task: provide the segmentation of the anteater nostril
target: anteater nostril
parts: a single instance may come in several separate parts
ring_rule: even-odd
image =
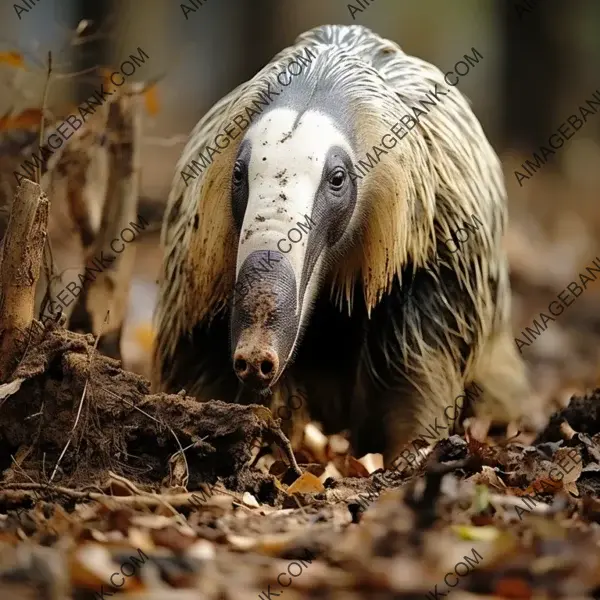
[[[247,345],[236,349],[233,358],[233,365],[236,376],[244,383],[256,388],[265,389],[276,378],[279,366],[279,361],[276,353],[271,347],[253,346]]]
[[[246,372],[248,365],[246,361],[247,360],[237,358],[235,361],[234,366],[235,371],[241,374],[242,373]]]
[[[260,370],[262,375],[266,376],[270,374],[273,370],[274,368],[274,363],[268,360],[263,360],[260,365]]]

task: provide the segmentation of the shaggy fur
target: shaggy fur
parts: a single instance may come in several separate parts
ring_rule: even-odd
[[[509,333],[510,294],[506,259],[500,243],[506,220],[505,193],[500,164],[464,96],[455,88],[448,87],[440,70],[420,59],[406,55],[399,46],[360,26],[323,26],[302,34],[293,46],[282,51],[262,71],[218,102],[197,124],[179,162],[163,226],[164,261],[157,313],[157,341],[155,351],[155,386],[175,392],[183,388],[203,401],[212,398],[241,402],[266,401],[273,408],[285,403],[288,392],[298,390],[307,397],[311,417],[321,421],[327,431],[351,430],[354,453],[384,452],[389,459],[437,417],[446,421],[442,411],[474,380],[485,390],[477,409],[502,422],[520,417],[529,393],[523,365]],[[318,57],[294,84],[310,88],[312,107],[326,101],[320,92],[347,98],[350,113],[344,117],[351,125],[358,156],[362,158],[398,120],[438,85],[448,95],[358,183],[358,234],[348,242],[328,271],[294,360],[268,398],[256,397],[242,389],[232,370],[228,339],[229,299],[235,280],[237,237],[230,206],[231,173],[241,135],[187,188],[179,173],[246,106],[251,105],[270,80],[276,90],[281,87],[274,78],[293,56],[309,46]],[[482,224],[457,253],[451,254],[443,242],[474,215]],[[413,284],[414,300],[402,305],[401,285]],[[297,441],[305,415],[295,415],[291,435]],[[276,102],[286,103],[284,90]]]

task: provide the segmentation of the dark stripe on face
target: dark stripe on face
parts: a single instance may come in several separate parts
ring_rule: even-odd
[[[249,193],[248,170],[252,147],[250,140],[244,140],[240,146],[231,177],[231,208],[233,218],[238,235],[241,231],[244,217],[247,206]]]
[[[333,248],[342,237],[347,227],[355,208],[357,199],[357,185],[349,178],[349,172],[352,168],[352,162],[345,149],[335,146],[328,151],[325,161],[320,184],[315,196],[311,218],[316,224],[315,228],[309,232],[300,285],[300,306],[302,306],[305,291],[317,260],[325,248]],[[338,185],[341,177],[342,183]]]

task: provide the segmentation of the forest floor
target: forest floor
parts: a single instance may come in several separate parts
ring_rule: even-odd
[[[145,600],[180,600],[196,598],[335,598],[442,598],[451,592],[453,598],[588,598],[600,592],[600,392],[573,399],[531,443],[479,441],[468,433],[443,440],[417,464],[404,465],[395,472],[372,472],[347,454],[342,437],[322,438],[313,433],[312,442],[294,454],[303,475],[299,477],[278,424],[263,407],[230,405],[217,401],[201,404],[182,395],[151,395],[147,380],[121,369],[119,363],[96,352],[93,338],[51,327],[26,350],[10,382],[0,386],[0,438],[2,445],[3,481],[0,487],[0,598],[90,599],[124,595]],[[257,456],[257,439],[269,444],[266,456]]]

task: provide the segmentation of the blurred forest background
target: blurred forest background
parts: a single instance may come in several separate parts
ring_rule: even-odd
[[[272,56],[306,30],[325,23],[364,25],[399,44],[405,52],[418,56],[447,71],[474,47],[485,57],[457,86],[466,95],[504,165],[509,195],[510,224],[506,239],[512,270],[515,335],[548,307],[549,302],[599,256],[600,212],[600,117],[594,114],[536,175],[519,185],[513,171],[525,160],[600,87],[600,3],[594,0],[452,0],[378,0],[352,16],[346,3],[333,0],[195,0],[197,8],[184,14],[181,3],[162,0],[44,0],[36,5],[30,0],[0,5],[0,52],[18,52],[24,56],[26,68],[17,70],[8,65],[0,65],[0,115],[40,106],[46,79],[46,52],[53,52],[54,68],[47,106],[57,113],[88,97],[102,79],[88,70],[99,65],[118,65],[140,46],[150,57],[132,78],[144,82],[157,81],[158,112],[144,115],[141,165],[141,196],[158,212],[166,199],[185,140],[200,117],[223,95],[255,74]],[[561,401],[571,392],[599,385],[600,285],[595,283],[523,353],[530,365],[536,388],[550,399]],[[157,231],[136,241],[136,277],[132,283],[123,350],[126,366],[148,374],[149,329],[160,260]],[[74,41],[74,31],[82,20],[90,21],[83,40]],[[58,269],[68,269],[69,256],[57,250]]]

